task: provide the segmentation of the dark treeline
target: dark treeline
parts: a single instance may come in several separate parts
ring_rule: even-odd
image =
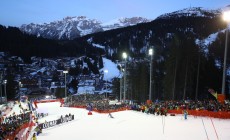
[[[6,27],[0,25],[0,51],[8,52],[12,55],[14,55],[22,57],[25,62],[29,63],[30,61],[30,57],[32,56],[36,56],[49,58],[56,57],[66,57],[77,56],[88,55],[97,54],[99,55],[104,53],[103,50],[92,47],[87,43],[83,42],[69,41],[62,41],[46,39],[44,38],[26,34],[21,32],[18,28],[14,27],[10,27],[6,28]]]
[[[127,85],[128,83],[127,94],[128,98],[144,101],[149,98],[149,63],[148,48],[154,46],[153,72],[152,79],[153,79],[152,92],[153,99],[200,99],[209,98],[213,99],[212,95],[207,91],[210,87],[219,93],[221,92],[222,78],[223,62],[225,42],[225,33],[219,33],[216,40],[213,44],[204,45],[203,39],[214,33],[224,30],[228,25],[224,22],[223,23],[221,16],[213,16],[211,17],[194,17],[190,16],[165,18],[159,18],[149,23],[144,23],[129,27],[103,32],[101,32],[86,36],[80,39],[86,40],[91,39],[94,43],[106,46],[105,50],[107,57],[112,59],[115,63],[116,60],[122,60],[122,52],[127,52],[129,59],[127,66],[128,70]],[[117,78],[114,83],[114,90],[119,96],[119,87],[121,82]],[[226,93],[229,94],[229,82],[226,82]],[[227,66],[229,66],[229,55],[227,61]],[[197,39],[201,40],[198,44]],[[229,77],[227,77],[227,81],[229,81]],[[230,52],[228,49],[228,55]],[[113,53],[108,53],[112,51]],[[219,63],[217,64],[217,59]]]

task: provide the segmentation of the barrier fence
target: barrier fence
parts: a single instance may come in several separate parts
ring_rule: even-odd
[[[210,111],[204,110],[187,110],[189,115],[200,116],[204,116],[216,118],[229,119],[230,119],[230,112],[219,111],[217,112]],[[99,110],[95,108],[92,110],[99,113],[109,113],[122,111],[126,110],[130,110],[130,108],[126,107],[121,107],[123,108],[115,109],[103,110]],[[179,109],[177,110],[168,110],[168,113],[177,114],[182,114],[183,112],[183,110]],[[72,106],[70,107],[79,108],[86,108],[86,106]]]
[[[39,100],[41,101],[38,100],[34,101],[34,104],[37,109],[37,104],[39,103],[43,103],[56,102],[60,102],[61,103],[61,107],[64,103],[64,99],[56,99],[52,100]]]
[[[94,107],[92,111],[94,111],[100,113],[109,113],[122,111],[126,110],[130,110],[130,108],[126,107],[123,107],[116,109],[102,110],[100,110],[95,108]],[[75,108],[80,108],[84,109],[87,107],[85,106],[69,106]]]
[[[204,110],[187,110],[187,111],[189,115],[200,116],[206,116],[216,118],[226,119],[230,119],[230,112],[218,111],[216,112]],[[179,109],[180,110],[168,110],[168,113],[178,114],[182,114],[183,110]]]

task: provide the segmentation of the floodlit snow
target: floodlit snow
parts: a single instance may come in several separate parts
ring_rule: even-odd
[[[112,82],[112,79],[120,76],[120,72],[118,68],[117,69],[117,64],[116,64],[110,60],[106,58],[102,58],[103,60],[103,64],[104,66],[101,70],[100,68],[100,73],[104,74],[103,79],[104,80],[107,82]],[[77,94],[83,94],[87,93],[90,94],[94,94],[95,92],[95,87],[92,85],[96,82],[93,80],[86,80],[84,81],[79,83],[78,85],[79,85],[78,89]],[[100,90],[102,91],[98,93],[101,94],[105,92],[105,89],[104,90]],[[106,88],[107,91],[106,92],[111,92],[111,90],[107,90]],[[86,62],[85,65],[87,65]],[[106,71],[108,72],[105,72]]]
[[[218,34],[223,33],[225,33],[228,28],[229,31],[230,27],[230,24],[229,24],[227,29],[224,29],[217,32],[209,35],[208,37],[203,40],[196,39],[195,42],[195,43],[201,47],[202,47],[203,51],[207,54],[209,53],[208,46],[210,45],[217,40]],[[219,60],[215,60],[216,64],[216,66],[220,68],[220,65]],[[227,74],[228,76],[230,72],[230,68],[227,68]]]
[[[205,46],[206,45],[207,46],[211,44],[216,40],[219,33],[223,33],[227,30],[225,29],[224,29],[220,31],[209,35],[208,37],[203,40]]]
[[[208,53],[208,48],[206,48],[210,45],[216,40],[219,33],[223,33],[227,30],[225,29],[222,30],[217,32],[209,35],[208,37],[203,40],[196,39],[196,41],[195,41],[197,45],[202,45],[203,50],[207,53]],[[203,44],[200,44],[201,43]]]
[[[116,77],[118,77],[120,74],[119,69],[118,69],[116,64],[110,60],[105,58],[103,58],[104,66],[104,68],[99,71],[103,71],[103,73],[106,69],[107,71],[108,72],[104,74],[104,80],[109,80],[109,81]]]
[[[62,115],[69,114],[69,113],[74,114],[74,120],[47,129],[43,129],[42,133],[37,136],[37,140],[104,140],[169,140],[217,140],[216,134],[210,118],[208,117],[201,117],[195,118],[192,116],[188,116],[188,120],[184,120],[181,115],[173,116],[166,116],[166,117],[150,115],[144,113],[133,111],[128,110],[120,112],[112,113],[114,118],[108,117],[108,114],[101,114],[93,112],[93,115],[87,115],[88,111],[85,109],[81,109],[64,107],[60,107],[60,103],[56,102],[52,103],[42,103],[38,104],[37,112],[44,113],[49,113],[48,117],[43,118],[39,120],[40,123],[57,119]],[[219,140],[230,140],[230,120],[216,119],[212,118],[213,123],[215,127]],[[203,127],[202,119],[204,123]]]

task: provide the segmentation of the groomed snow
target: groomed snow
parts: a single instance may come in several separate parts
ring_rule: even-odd
[[[110,80],[114,79],[112,78],[119,77],[120,74],[119,69],[118,69],[116,64],[110,60],[105,58],[103,58],[104,66],[104,68],[99,71],[103,71],[103,73],[106,69],[107,71],[107,73],[104,73],[104,80],[112,81]]]
[[[140,112],[132,111],[128,110],[120,112],[112,113],[114,118],[108,117],[108,114],[101,114],[93,112],[93,115],[87,115],[88,111],[84,109],[71,108],[65,107],[60,107],[60,103],[39,103],[38,106],[37,112],[44,113],[49,113],[49,116],[39,120],[40,123],[46,121],[44,120],[50,121],[58,118],[62,115],[69,114],[69,113],[74,114],[74,120],[69,122],[58,125],[47,129],[43,129],[43,133],[36,137],[39,140],[154,140],[208,140],[218,140],[213,126],[209,117],[201,117],[195,118],[192,116],[188,116],[188,120],[184,120],[181,115],[164,117],[145,114]],[[225,120],[212,118],[214,125],[218,135],[219,140],[230,140],[230,120]],[[205,130],[202,122],[202,118],[204,122]],[[206,135],[205,128],[208,136],[208,139]]]

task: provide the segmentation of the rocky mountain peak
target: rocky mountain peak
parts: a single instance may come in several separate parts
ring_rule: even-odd
[[[31,34],[44,37],[44,38],[57,39],[72,39],[83,36],[89,34],[95,33],[96,32],[109,30],[123,27],[135,25],[139,23],[147,22],[151,21],[150,20],[140,17],[125,18],[121,18],[116,20],[114,20],[108,24],[101,23],[101,22],[95,19],[90,19],[85,16],[76,16],[70,17],[72,16],[68,16],[58,21],[49,22],[51,23],[37,24],[31,23],[26,25],[26,24],[22,25],[20,28],[21,31]]]

